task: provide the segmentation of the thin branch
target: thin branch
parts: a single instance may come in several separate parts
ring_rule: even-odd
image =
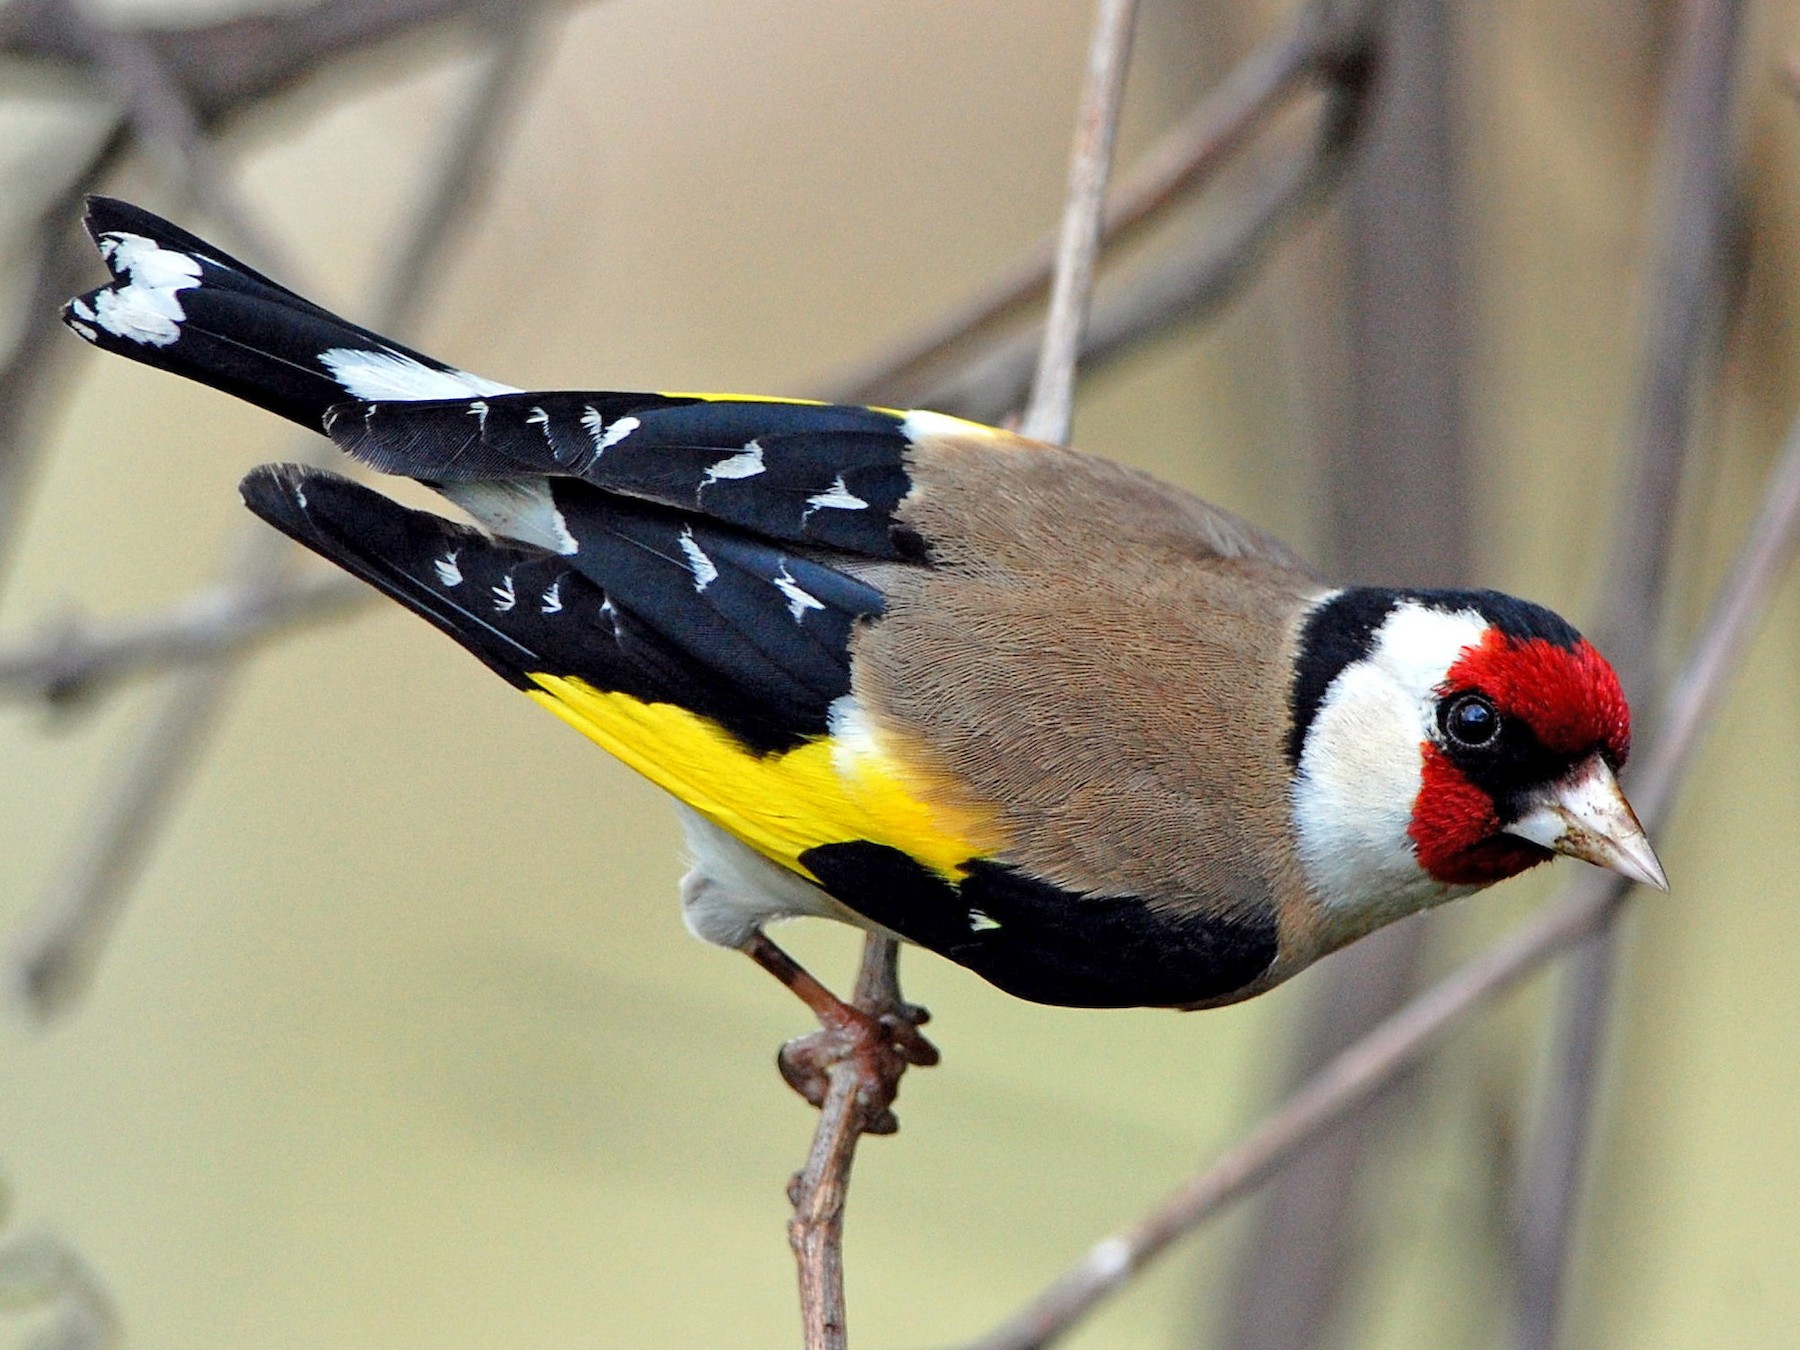
[[[1562,951],[1599,930],[1631,889],[1614,873],[1585,869],[1557,902],[1418,997],[1338,1057],[1208,1170],[1176,1191],[1146,1217],[1105,1239],[1026,1307],[966,1350],[1031,1350],[1051,1344],[1175,1241],[1250,1192],[1420,1060],[1444,1035]],[[1653,828],[1665,819],[1688,763],[1800,542],[1800,422],[1795,422],[1763,496],[1763,505],[1680,672],[1659,705],[1655,736],[1633,780],[1633,798],[1641,819]]]
[[[1629,694],[1648,686],[1673,544],[1675,511],[1684,466],[1692,454],[1696,404],[1717,346],[1731,189],[1733,113],[1744,7],[1735,0],[1690,0],[1663,107],[1660,225],[1650,273],[1651,301],[1631,479],[1617,530],[1603,641]],[[1565,998],[1547,1101],[1517,1181],[1518,1242],[1513,1338],[1521,1350],[1551,1350],[1558,1338],[1573,1228],[1576,1222],[1618,958],[1617,935],[1609,928],[1585,946],[1565,977]]]
[[[14,959],[26,1005],[41,1018],[63,1010],[85,989],[122,906],[124,891],[172,804],[202,741],[216,720],[235,675],[234,648],[222,648],[214,661],[183,673],[101,805],[91,815],[96,824],[75,848],[70,866],[40,905],[34,928]],[[279,536],[258,526],[244,536],[226,572],[251,590],[273,594],[293,552]],[[439,211],[460,211],[470,198],[466,191],[434,191],[413,229],[446,240],[454,233],[438,217]],[[484,154],[489,141],[482,126],[464,123],[465,140],[450,145],[439,173],[442,181],[450,184],[464,174],[463,157]],[[517,90],[522,64],[507,57],[507,44],[529,41],[524,23],[505,33],[494,58],[509,87]],[[394,292],[395,307],[417,302],[417,294],[438,271],[416,252],[420,275]],[[512,103],[484,85],[475,92],[473,106],[485,108],[488,119],[500,116]],[[386,315],[376,315],[374,327],[388,326]]]
[[[356,579],[336,572],[308,576],[275,588],[241,585],[215,586],[185,598],[164,612],[101,623],[68,623],[42,637],[0,649],[0,700],[32,698],[65,705],[89,698],[122,679],[204,661],[265,641],[286,630],[339,617],[361,607],[375,592]]]
[[[29,1233],[0,1246],[0,1310],[23,1312],[50,1311],[53,1321],[30,1342],[41,1350],[104,1350],[122,1343],[122,1331],[113,1301],[97,1275],[80,1255],[59,1239],[46,1233]]]
[[[226,170],[187,99],[177,86],[163,58],[162,49],[143,30],[109,27],[92,22],[77,0],[60,0],[60,24],[88,45],[95,63],[126,107],[133,130],[141,144],[162,150],[174,164],[199,206],[232,236],[232,242],[264,268],[291,271],[270,238],[243,208],[230,184]]]
[[[1251,188],[1248,197],[1225,224],[1198,224],[1159,258],[1126,278],[1102,281],[1082,345],[1080,367],[1090,375],[1176,324],[1218,311],[1242,290],[1288,228],[1324,199],[1339,181],[1360,124],[1363,84],[1353,79],[1329,94],[1316,132],[1304,145],[1293,148]],[[1033,327],[1013,335],[908,402],[983,421],[996,421],[1019,406],[1027,390],[1041,340],[1041,328]]]
[[[1073,412],[1074,378],[1091,299],[1106,183],[1110,171],[1134,29],[1137,0],[1098,0],[1087,66],[1087,77],[1079,110],[1048,315],[1030,397],[1019,426],[1024,436],[1057,443],[1067,439]]]
[[[549,5],[548,0],[317,0],[303,7],[189,26],[143,29],[143,33],[185,104],[207,129],[306,80],[329,64],[388,40],[412,35],[424,27],[489,16],[523,24]],[[64,0],[14,0],[0,8],[0,54],[62,63],[77,71],[87,69],[91,52],[81,31],[68,23]]]
[[[1096,0],[1096,16],[1078,122],[1057,267],[1055,315],[1044,343],[1025,434],[1056,441],[1066,438],[1083,321],[1091,290],[1100,209],[1116,131],[1136,0]],[[807,1164],[789,1187],[794,1210],[788,1232],[798,1267],[806,1350],[845,1350],[847,1335],[843,1282],[842,1231],[849,1176],[859,1138],[879,1122],[892,1127],[887,1105],[906,1065],[903,1056],[850,1055],[835,1062]],[[853,1003],[871,1016],[907,1015],[898,988],[898,948],[894,939],[871,933],[867,938]]]
[[[851,1170],[858,1142],[873,1121],[872,1104],[889,1101],[905,1061],[893,1060],[894,1083],[887,1081],[877,1060],[852,1055],[833,1064],[828,1071],[830,1081],[805,1167],[790,1182],[788,1194],[794,1211],[789,1223],[789,1241],[796,1260],[806,1350],[841,1350],[848,1344],[842,1249],[843,1224]],[[852,1004],[875,1018],[901,1007],[897,970],[898,947],[893,940],[873,933],[867,935]]]
[[[47,405],[48,383],[55,369],[73,354],[74,344],[68,344],[59,319],[61,304],[76,287],[90,256],[85,239],[73,224],[83,197],[123,156],[131,140],[122,120],[109,129],[64,187],[50,201],[36,228],[36,272],[25,297],[21,328],[0,375],[0,558],[4,557],[17,533],[13,526],[22,511],[34,457],[37,410]]]
[[[1106,247],[1122,246],[1165,217],[1169,209],[1202,185],[1303,89],[1310,78],[1338,79],[1337,68],[1361,49],[1373,0],[1309,0],[1298,7],[1289,26],[1253,51],[1181,121],[1164,133],[1107,195],[1100,236]],[[924,403],[923,392],[942,380],[950,362],[1019,317],[1046,295],[1054,265],[1058,238],[1047,235],[986,291],[947,313],[921,333],[853,375],[830,382],[830,401]]]
[[[1464,585],[1471,583],[1470,459],[1464,391],[1467,343],[1458,242],[1460,80],[1452,9],[1438,0],[1386,0],[1370,39],[1378,45],[1362,141],[1333,226],[1340,246],[1312,255],[1331,275],[1314,277],[1309,290],[1335,284],[1342,301],[1306,340],[1341,344],[1338,360],[1300,360],[1327,381],[1340,371],[1341,389],[1321,388],[1309,403],[1339,410],[1336,424],[1315,434],[1329,505],[1324,563],[1335,576],[1403,584]],[[1374,1168],[1417,1094],[1388,1094],[1288,1167],[1263,1198],[1214,1323],[1218,1350],[1278,1350],[1326,1343],[1373,1261],[1360,1223]],[[1290,1090],[1404,1004],[1417,987],[1428,946],[1442,929],[1421,915],[1371,935],[1326,964],[1312,979],[1301,1024],[1288,1030],[1289,1060],[1272,1090]]]

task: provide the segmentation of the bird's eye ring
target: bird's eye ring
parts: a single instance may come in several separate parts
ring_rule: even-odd
[[[1440,709],[1440,724],[1444,733],[1455,745],[1465,748],[1481,748],[1491,745],[1499,735],[1501,717],[1490,700],[1479,694],[1464,694],[1446,701]]]

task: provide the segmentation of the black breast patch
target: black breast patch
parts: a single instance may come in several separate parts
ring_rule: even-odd
[[[961,884],[952,884],[896,848],[864,841],[817,846],[799,859],[835,898],[869,919],[968,968],[1012,995],[1041,1003],[1079,1007],[1177,1006],[1219,999],[1250,984],[1275,960],[1278,945],[1275,921],[1239,921],[1170,913],[1136,897],[1077,896],[1003,864],[982,860],[971,863]]]

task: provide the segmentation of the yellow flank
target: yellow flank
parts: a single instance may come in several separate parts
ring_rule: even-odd
[[[964,863],[997,849],[992,826],[968,812],[929,805],[905,787],[896,768],[875,752],[835,755],[831,737],[820,737],[785,753],[757,756],[707,718],[673,705],[649,703],[615,692],[600,691],[578,679],[532,672],[539,689],[526,694],[684,803],[784,867],[816,881],[799,857],[818,845],[866,840],[899,848],[949,880],[960,880]]]

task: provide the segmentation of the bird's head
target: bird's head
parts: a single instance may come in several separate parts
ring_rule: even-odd
[[[1543,607],[1493,592],[1355,588],[1330,594],[1307,612],[1298,635],[1289,750],[1298,851],[1313,890],[1346,936],[1431,904],[1492,884],[1563,852],[1666,890],[1662,868],[1615,778],[1630,749],[1630,714],[1613,668],[1573,627]]]

